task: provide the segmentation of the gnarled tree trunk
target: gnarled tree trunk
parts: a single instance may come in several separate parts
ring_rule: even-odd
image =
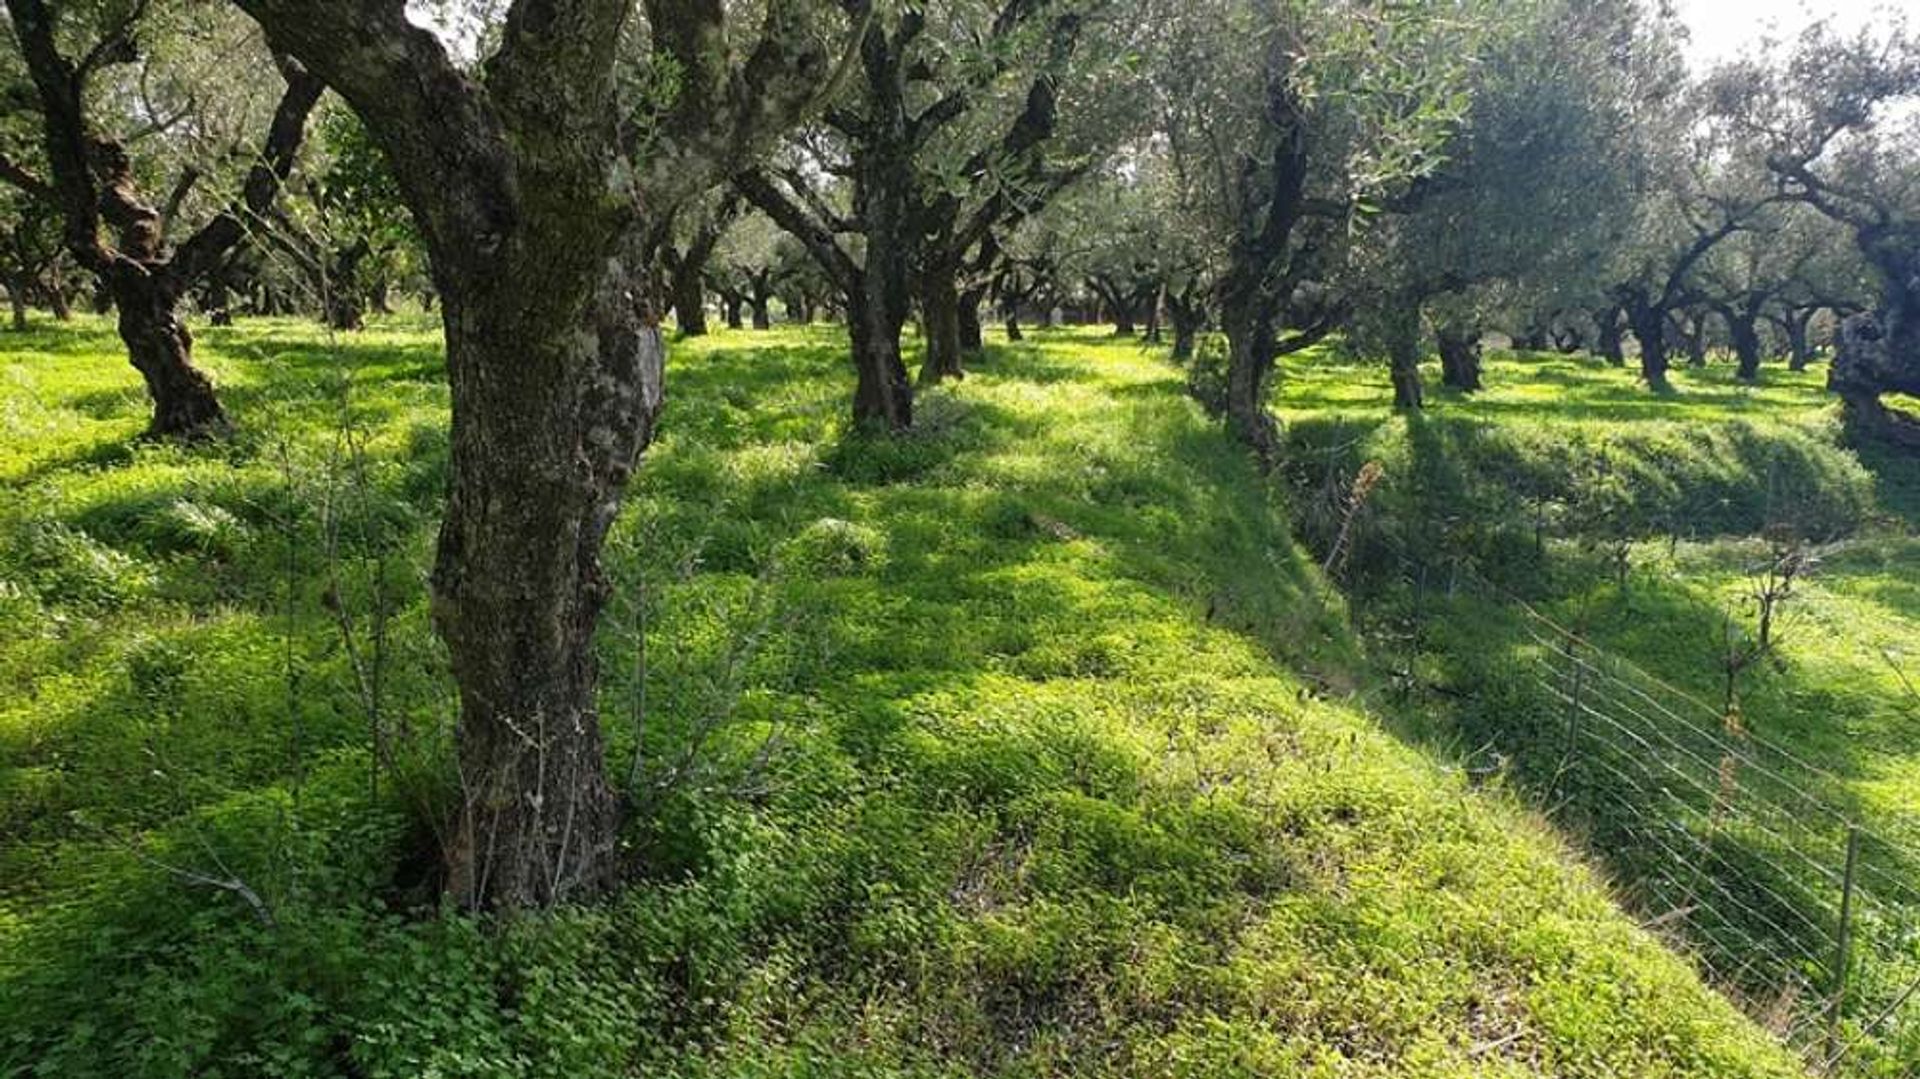
[[[526,254],[496,271],[482,260],[438,267],[455,418],[451,484],[433,577],[433,619],[448,647],[461,700],[459,755],[462,809],[446,855],[449,891],[464,906],[537,907],[592,893],[612,881],[620,803],[607,779],[596,700],[597,666],[591,638],[608,593],[599,554],[638,456],[649,442],[662,398],[663,337],[635,298],[640,278],[619,257],[607,258],[603,242],[579,236],[577,244],[601,258],[537,257],[536,252],[570,243],[565,230],[543,235],[530,231],[514,239]],[[511,266],[541,270],[556,289],[521,290]]]

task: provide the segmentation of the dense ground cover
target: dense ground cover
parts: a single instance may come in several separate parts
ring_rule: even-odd
[[[880,442],[844,432],[844,339],[830,328],[716,336],[676,351],[667,426],[611,547],[617,599],[602,643],[614,767],[644,811],[630,836],[641,875],[611,903],[491,926],[434,910],[421,856],[446,792],[450,694],[426,619],[422,581],[445,464],[445,394],[431,327],[403,320],[334,341],[302,322],[257,322],[201,338],[242,432],[230,446],[130,447],[144,408],[102,322],[4,339],[0,368],[0,1059],[9,1073],[56,1075],[960,1074],[1745,1076],[1794,1074],[1790,1059],[1629,919],[1538,819],[1390,735],[1350,700],[1365,671],[1339,599],[1291,537],[1285,501],[1182,395],[1179,375],[1134,345],[1067,333],[993,352],[960,387],[928,394],[914,436]]]
[[[1634,373],[1582,358],[1497,355],[1483,396],[1437,395],[1427,416],[1393,416],[1384,376],[1323,354],[1291,371],[1278,405],[1292,421],[1294,486],[1307,506],[1329,502],[1367,460],[1384,462],[1387,477],[1357,525],[1351,591],[1369,597],[1361,617],[1382,666],[1401,672],[1390,709],[1419,741],[1465,758],[1492,759],[1541,804],[1569,810],[1646,918],[1693,906],[1694,912],[1662,920],[1680,942],[1716,949],[1710,960],[1764,1006],[1790,981],[1830,985],[1847,819],[1867,829],[1855,916],[1854,1016],[1871,1019],[1920,974],[1913,943],[1920,872],[1920,697],[1914,694],[1920,623],[1913,582],[1920,565],[1913,464],[1847,447],[1820,372],[1767,371],[1761,386],[1740,385],[1726,365],[1676,371],[1674,395],[1656,398],[1635,385]],[[1641,673],[1660,705],[1618,687],[1602,711],[1658,725],[1669,740],[1631,747],[1629,768],[1568,760],[1566,682],[1540,683],[1539,620],[1521,612],[1520,601]],[[1757,644],[1756,589],[1784,551],[1805,555],[1809,567],[1780,606],[1769,648],[1741,666],[1734,678],[1736,713],[1726,715],[1727,658]],[[1911,1009],[1900,1009],[1851,1062],[1868,1074],[1905,1074],[1920,1061],[1920,1030]],[[1413,595],[1411,566],[1454,562],[1497,587]],[[1676,887],[1675,853],[1709,863],[1713,888]],[[1337,502],[1305,517],[1324,547]],[[1707,853],[1675,840],[1679,828],[1694,831]],[[1594,740],[1628,738],[1598,722]],[[1744,832],[1725,823],[1740,813],[1754,821]],[[1683,759],[1679,768],[1646,760],[1664,754]],[[1728,741],[1746,749],[1724,764]]]

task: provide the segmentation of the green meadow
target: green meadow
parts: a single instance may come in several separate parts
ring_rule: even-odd
[[[639,809],[626,837],[641,874],[611,902],[480,922],[437,905],[432,826],[450,799],[452,691],[427,615],[424,584],[446,465],[446,397],[434,326],[403,317],[340,338],[291,319],[202,331],[199,350],[240,426],[230,443],[194,448],[135,444],[145,405],[104,321],[0,338],[0,1065],[8,1074],[157,1076],[840,1075],[1789,1076],[1800,1063],[1619,906],[1608,879],[1512,787],[1472,784],[1456,756],[1377,700],[1376,645],[1294,528],[1298,496],[1258,472],[1200,412],[1157,350],[1074,330],[991,347],[963,383],[925,394],[914,434],[882,440],[847,430],[845,338],[831,327],[723,334],[675,344],[665,424],[608,547],[615,594],[600,643],[610,764]],[[1385,418],[1368,368],[1305,365],[1279,401],[1298,439],[1316,422],[1368,425],[1384,456],[1403,422]],[[1775,415],[1792,446],[1830,445],[1811,382],[1784,383],[1748,398],[1728,388],[1682,405],[1693,419]],[[1867,580],[1901,565],[1859,557],[1856,586],[1822,575],[1823,605],[1896,603]],[[1640,406],[1606,387],[1566,422],[1600,433]],[[1844,483],[1832,512],[1868,514],[1872,475],[1818,456]],[[1688,589],[1717,588],[1710,548],[1686,548]]]

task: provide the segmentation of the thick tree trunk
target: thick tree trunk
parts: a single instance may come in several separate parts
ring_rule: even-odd
[[[1193,322],[1181,319],[1176,315],[1174,319],[1174,337],[1171,353],[1172,360],[1183,364],[1191,360],[1195,354],[1197,337],[1197,330]]]
[[[209,379],[193,365],[191,357],[192,337],[177,313],[177,296],[163,286],[161,277],[131,264],[113,268],[109,281],[118,315],[118,330],[132,364],[143,377],[154,408],[146,437],[194,440],[226,434],[230,427]]]
[[[670,275],[669,290],[674,316],[680,333],[684,336],[705,336],[708,332],[705,304],[705,293],[701,267],[689,267],[683,258]]]
[[[1137,330],[1134,313],[1130,307],[1123,302],[1112,307],[1111,316],[1115,326],[1115,336],[1124,338],[1136,336]]]
[[[1276,360],[1276,345],[1273,316],[1253,295],[1229,295],[1222,304],[1221,325],[1229,341],[1225,399],[1223,405],[1230,432],[1268,466],[1277,461],[1280,445],[1280,428],[1266,406],[1265,387]],[[1213,408],[1216,402],[1201,402]]]
[[[964,355],[978,355],[985,350],[984,333],[981,316],[981,306],[985,298],[986,289],[976,287],[962,291],[959,296],[958,315],[959,344]]]
[[[448,279],[444,315],[454,406],[452,477],[433,579],[433,616],[449,651],[461,701],[459,756],[463,809],[447,855],[450,892],[465,906],[541,907],[598,890],[611,880],[620,804],[607,779],[596,701],[597,666],[591,637],[609,589],[598,556],[639,453],[650,440],[661,401],[664,346],[660,331],[633,300],[639,283],[616,257],[586,297],[566,291],[513,301],[517,283]],[[587,271],[575,261],[554,275],[562,281]]]
[[[912,424],[912,389],[900,351],[900,336],[904,320],[904,311],[889,313],[886,304],[873,302],[861,291],[850,297],[848,319],[854,363],[857,377],[853,413],[855,425],[897,432],[907,430]]]
[[[1672,388],[1668,376],[1669,364],[1664,333],[1665,313],[1658,308],[1648,305],[1635,305],[1628,313],[1632,331],[1638,343],[1642,378],[1650,388],[1658,392],[1667,392]]]
[[[1443,384],[1463,392],[1475,392],[1481,389],[1481,352],[1479,334],[1475,331],[1455,326],[1441,326],[1436,335],[1443,376]]]
[[[738,330],[743,328],[743,310],[745,306],[745,297],[739,294],[729,293],[722,293],[724,320],[729,329]]]
[[[769,301],[769,297],[755,297],[751,303],[751,320],[752,328],[756,330],[767,330],[771,328],[771,317]]]
[[[951,276],[937,271],[930,271],[922,276],[920,303],[925,340],[925,355],[919,377],[920,386],[932,386],[945,379],[964,377],[958,291]]]

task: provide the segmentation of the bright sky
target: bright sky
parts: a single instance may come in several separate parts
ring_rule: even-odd
[[[1687,58],[1696,71],[1703,71],[1717,63],[1737,56],[1768,35],[1789,42],[1805,27],[1820,18],[1830,18],[1838,29],[1851,32],[1866,24],[1886,24],[1897,16],[1904,16],[1911,27],[1920,28],[1920,0],[1671,0],[1675,10],[1691,32]]]

